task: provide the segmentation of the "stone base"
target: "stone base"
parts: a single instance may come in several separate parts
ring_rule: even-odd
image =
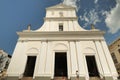
[[[81,77],[77,78],[75,77],[71,77],[70,80],[86,80],[85,77]]]
[[[85,80],[85,77],[79,77],[80,79],[78,80]]]
[[[16,76],[9,76],[5,79],[10,80],[18,80],[20,79]]]
[[[33,80],[51,80],[51,78],[49,77],[35,77],[35,79]],[[7,77],[7,80],[18,80],[20,79],[16,76],[11,76]],[[70,80],[82,80],[86,80],[85,77],[80,77],[77,79],[75,78],[77,77],[71,77]],[[111,77],[104,77],[104,80],[115,80]]]
[[[51,78],[49,77],[35,77],[35,79],[33,80],[51,80]]]
[[[111,77],[104,77],[105,80],[115,80]]]

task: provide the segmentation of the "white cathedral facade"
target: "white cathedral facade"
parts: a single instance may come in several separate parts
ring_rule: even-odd
[[[76,12],[74,7],[68,6],[63,4],[59,4],[54,6],[46,8],[46,16],[44,19],[44,23],[39,29],[35,30],[30,30],[30,28],[21,32],[16,32],[19,36],[18,42],[17,43],[9,66],[7,72],[8,77],[7,80],[19,80],[17,79],[25,80],[25,78],[28,78],[32,80],[58,80],[57,78],[59,78],[59,80],[74,80],[77,78],[79,80],[91,80],[95,77],[97,77],[96,80],[101,80],[99,79],[106,80],[116,80],[118,75],[116,70],[112,59],[108,49],[107,45],[103,36],[104,32],[97,29],[86,30],[81,27],[78,23],[78,17],[76,16]]]

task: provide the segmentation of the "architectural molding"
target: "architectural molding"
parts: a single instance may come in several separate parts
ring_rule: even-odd
[[[60,20],[65,21],[69,21],[74,20],[78,20],[78,17],[47,17],[43,19],[45,20],[43,21],[48,21],[46,20],[51,21],[49,20],[56,21],[62,21]]]

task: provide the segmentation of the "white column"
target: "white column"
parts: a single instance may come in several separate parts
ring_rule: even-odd
[[[96,48],[98,53],[98,55],[100,59],[103,70],[105,76],[110,76],[111,75],[110,72],[107,61],[106,60],[102,47],[99,41],[95,41]]]
[[[54,78],[54,74],[55,62],[55,51],[52,51],[52,55],[51,53],[52,57],[52,58],[51,62],[52,60],[51,66],[52,64],[51,69],[51,78],[53,79]]]
[[[70,79],[71,73],[71,63],[70,59],[71,61],[70,56],[70,48],[67,52],[67,65],[68,75],[68,79]]]
[[[71,72],[74,77],[76,73],[76,70],[78,70],[77,61],[76,52],[75,45],[74,41],[70,41],[70,51],[71,63]]]
[[[48,42],[47,51],[47,53],[46,58],[47,56],[46,60],[45,73],[46,76],[51,76],[52,70],[52,55],[51,46],[51,42]]]
[[[46,59],[47,47],[47,42],[45,41],[43,41],[41,45],[41,48],[39,60],[40,61],[38,70],[38,74],[43,75],[45,74],[45,69]]]
[[[82,51],[82,48],[80,42],[76,42],[77,53],[78,65],[79,72],[80,76],[83,76],[84,78],[85,74],[85,63],[83,62],[85,62],[83,58],[84,58]]]
[[[109,51],[107,45],[105,41],[101,41],[101,44],[103,48],[105,56],[107,60],[108,65],[111,71],[112,75],[117,76],[118,76],[115,66]]]

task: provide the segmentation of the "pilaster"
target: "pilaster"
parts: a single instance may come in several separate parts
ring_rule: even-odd
[[[82,48],[80,42],[78,41],[76,41],[77,54],[78,64],[78,69],[80,70],[78,70],[80,78],[84,77],[85,79],[85,66],[84,63],[85,65],[84,61],[83,57],[84,57],[82,52]]]
[[[76,76],[76,70],[78,70],[77,60],[76,53],[75,42],[74,41],[70,41],[70,52],[71,64],[71,72],[73,77]]]
[[[47,41],[42,41],[41,46],[40,56],[39,59],[40,61],[38,70],[38,74],[43,75],[45,74],[45,69],[46,61],[47,49],[47,44],[48,46]]]
[[[46,60],[45,71],[45,75],[51,76],[52,74],[52,69],[51,71],[52,67],[52,55],[51,46],[51,42],[48,41],[47,51]]]
[[[105,56],[109,67],[111,72],[112,76],[117,77],[118,75],[113,61],[109,51],[107,45],[105,41],[101,41],[101,45],[102,45]]]
[[[102,67],[104,74],[104,76],[111,76],[110,70],[109,69],[108,64],[106,60],[105,53],[104,55],[103,49],[99,41],[95,41],[96,48],[98,53],[98,57],[99,56]]]

